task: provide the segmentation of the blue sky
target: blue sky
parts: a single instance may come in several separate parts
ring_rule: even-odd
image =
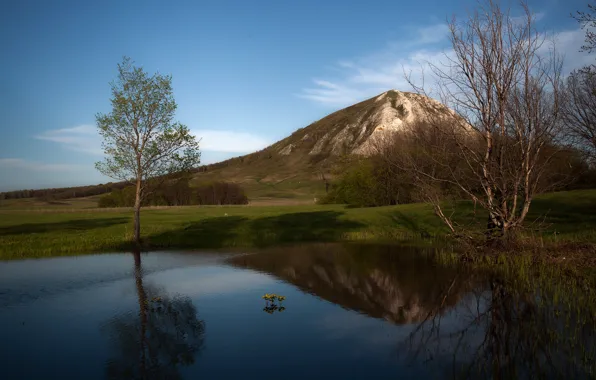
[[[418,71],[422,61],[434,60],[449,49],[445,20],[453,15],[462,16],[474,8],[475,1],[369,1],[365,2],[304,0],[298,2],[270,1],[69,1],[12,1],[4,2],[0,18],[0,137],[0,190],[92,184],[110,181],[95,172],[93,163],[102,157],[95,125],[95,113],[109,112],[110,82],[116,75],[116,66],[125,54],[148,71],[173,75],[174,92],[178,105],[177,119],[191,128],[201,140],[203,163],[210,163],[263,148],[335,110],[392,88],[410,90],[403,77],[403,69]],[[577,51],[585,36],[569,14],[586,6],[587,0],[548,0],[529,2],[539,19],[538,29],[557,34],[558,48],[566,57],[566,69],[572,69],[594,61],[594,57]]]

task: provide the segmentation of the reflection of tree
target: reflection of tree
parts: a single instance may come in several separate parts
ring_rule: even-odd
[[[427,360],[437,358],[437,362],[447,362],[449,355],[451,364],[449,372],[456,378],[490,378],[499,379],[528,378],[593,378],[596,374],[596,354],[594,321],[589,308],[575,304],[572,290],[563,288],[537,291],[523,290],[500,277],[491,276],[486,291],[476,293],[464,304],[457,308],[458,323],[446,323],[441,315],[437,314],[421,323],[406,342],[413,359]]]
[[[411,336],[399,346],[398,358],[428,367],[429,372],[437,370],[446,378],[490,378],[499,379],[522,378],[596,378],[596,302],[586,294],[588,288],[568,285],[558,286],[548,275],[542,274],[539,278],[529,277],[522,280],[498,275],[488,271],[472,273],[458,268],[441,266],[426,250],[366,245],[317,244],[298,247],[288,247],[273,249],[257,254],[234,257],[229,261],[234,265],[272,274],[296,286],[304,291],[348,309],[357,311],[398,324],[413,324]]]
[[[203,347],[204,322],[198,319],[196,310],[189,298],[159,296],[156,290],[143,284],[143,272],[141,266],[141,257],[139,252],[134,252],[135,266],[135,279],[139,310],[138,315],[128,314],[116,317],[106,325],[105,331],[109,336],[114,348],[118,350],[117,356],[107,362],[107,377],[113,379],[175,379],[180,378],[178,371],[178,366],[192,364],[195,356]]]
[[[396,324],[401,324],[419,321],[425,318],[430,310],[441,312],[455,305],[472,282],[466,272],[459,273],[455,268],[447,269],[433,265],[430,256],[432,250],[387,246],[347,244],[310,244],[306,246],[275,248],[255,254],[236,257],[230,260],[233,265],[254,269],[270,273],[291,283],[304,291],[349,309],[358,311],[373,317],[391,321]],[[451,284],[452,290],[444,300],[443,293]],[[435,307],[437,303],[442,303],[440,310]]]

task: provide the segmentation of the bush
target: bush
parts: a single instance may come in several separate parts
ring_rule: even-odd
[[[215,205],[248,204],[248,199],[243,190],[238,184],[222,182],[216,182],[208,184],[202,184],[195,188],[190,187],[189,182],[189,178],[184,177],[177,179],[171,180],[163,184],[145,198],[143,202],[143,206],[171,206],[194,205]],[[98,206],[102,208],[115,207],[133,207],[135,199],[135,186],[128,186],[122,190],[116,189],[112,193],[102,196],[99,201]]]
[[[135,200],[135,186],[128,186],[121,190],[119,189],[114,190],[112,193],[104,195],[100,198],[98,203],[98,207],[102,208],[115,207],[133,207]]]
[[[371,157],[371,158],[351,160],[340,166],[339,171],[342,173],[336,182],[332,184],[331,189],[326,196],[321,199],[320,203],[327,204],[347,204],[359,207],[373,207],[378,206],[393,205],[412,202],[411,189],[408,185],[392,172],[386,162],[379,157]]]
[[[241,205],[248,204],[248,199],[243,190],[238,184],[223,182],[216,182],[208,184],[204,184],[197,187],[195,191],[195,204],[204,205]]]

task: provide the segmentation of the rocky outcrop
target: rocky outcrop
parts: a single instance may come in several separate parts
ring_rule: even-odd
[[[422,121],[437,117],[455,117],[454,112],[436,100],[417,94],[394,90],[390,90],[370,99],[338,111],[298,131],[291,136],[276,144],[278,153],[285,155],[297,154],[318,155],[333,155],[352,154],[369,155],[374,149],[375,145],[395,132],[403,131],[407,126]]]

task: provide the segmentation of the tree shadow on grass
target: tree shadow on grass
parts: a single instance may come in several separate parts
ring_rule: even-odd
[[[300,242],[326,241],[330,242],[340,240],[345,233],[365,226],[359,222],[340,220],[341,212],[321,211],[319,212],[310,212],[286,214],[277,216],[252,219],[236,216],[210,218],[191,223],[182,229],[162,233],[148,237],[149,245],[153,247],[194,248],[250,247],[260,247],[278,244]]]
[[[82,219],[51,223],[30,223],[5,227],[0,228],[0,236],[14,235],[38,233],[55,232],[81,231],[107,227],[115,225],[128,223],[129,218],[123,217],[115,217],[111,218]]]
[[[417,237],[424,238],[429,238],[433,236],[426,226],[422,225],[420,221],[420,216],[416,216],[408,215],[399,211],[395,211],[391,213],[391,218],[400,226],[404,228]]]
[[[149,245],[155,247],[190,248],[220,248],[226,246],[233,246],[233,243],[239,233],[237,229],[247,222],[247,218],[238,216],[231,216],[227,217],[217,217],[205,219],[196,222],[192,222],[182,229],[164,232],[148,237]]]
[[[538,198],[533,201],[526,222],[540,225],[543,221],[546,225],[555,224],[551,228],[561,231],[567,231],[571,232],[575,231],[579,228],[596,228],[596,204],[590,199],[582,199],[580,194],[576,198],[554,199],[550,198],[542,199]]]
[[[338,219],[344,213],[333,211],[319,211],[317,212],[311,212],[295,213],[257,219],[253,221],[250,226],[250,235],[251,245],[261,247],[275,244],[303,242],[328,242],[337,241],[341,239],[345,233],[364,227],[364,224],[353,221]]]

